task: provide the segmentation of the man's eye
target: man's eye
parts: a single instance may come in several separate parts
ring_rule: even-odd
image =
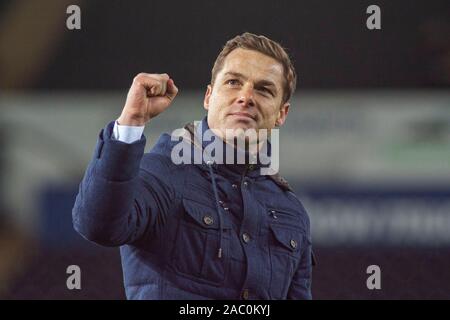
[[[268,94],[273,95],[271,91],[270,89],[269,91],[269,89],[265,87],[262,87],[258,89],[263,92]]]
[[[227,84],[234,86],[239,84],[239,81],[235,79],[231,79],[227,81]]]

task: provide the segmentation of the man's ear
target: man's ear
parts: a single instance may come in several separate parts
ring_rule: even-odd
[[[278,127],[282,126],[285,122],[289,111],[290,103],[286,102],[281,107],[278,114],[275,125]]]
[[[212,87],[213,86],[209,85],[208,84],[207,89],[205,93],[204,102],[204,109],[208,110],[209,108],[209,101],[212,91]]]

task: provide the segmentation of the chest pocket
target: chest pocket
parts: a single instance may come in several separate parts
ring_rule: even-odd
[[[192,279],[196,281],[205,282],[218,285],[223,282],[228,272],[229,256],[229,241],[231,225],[224,214],[222,224],[222,257],[218,258],[219,241],[220,237],[219,228],[219,218],[216,209],[209,205],[203,204],[201,200],[183,198],[183,212],[179,220],[172,257],[172,265],[176,273]]]
[[[287,295],[290,283],[301,258],[301,253],[305,244],[305,233],[301,223],[300,217],[293,212],[288,212],[270,208],[267,213],[269,221],[268,226],[269,230],[268,235],[268,242],[270,261],[270,292],[272,299],[284,299]]]

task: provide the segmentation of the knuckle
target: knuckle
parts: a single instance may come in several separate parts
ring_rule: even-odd
[[[146,75],[147,74],[140,72],[142,73],[139,73],[134,77],[138,79],[145,77]]]
[[[143,78],[145,77],[145,73],[140,73],[138,74],[134,77],[133,82],[138,83],[142,82]]]

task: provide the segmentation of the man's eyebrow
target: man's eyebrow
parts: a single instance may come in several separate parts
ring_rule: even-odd
[[[229,75],[234,76],[240,78],[246,79],[246,77],[242,74],[237,72],[229,71],[224,74],[225,76]]]
[[[275,83],[269,80],[261,80],[257,82],[258,85],[267,86],[272,86],[276,88],[276,87]],[[238,78],[247,79],[244,75],[238,72],[229,71],[224,74],[226,76],[230,75]]]

